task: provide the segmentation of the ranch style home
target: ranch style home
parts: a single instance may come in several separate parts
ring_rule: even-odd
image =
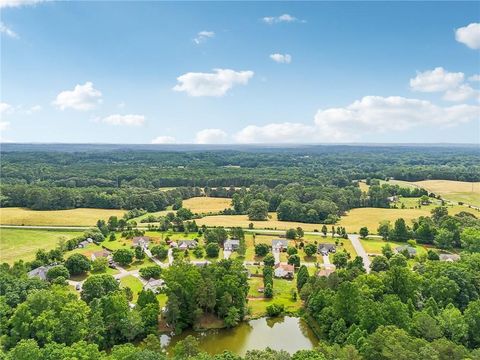
[[[295,266],[284,263],[279,263],[275,266],[274,275],[277,278],[289,279],[293,279],[294,275],[294,267]]]
[[[226,239],[224,243],[224,250],[227,251],[237,251],[239,247],[240,241],[236,239]]]
[[[178,245],[178,249],[182,250],[193,249],[197,247],[198,245],[197,241],[193,240],[179,240],[177,244]]]
[[[335,253],[336,251],[336,247],[334,244],[324,243],[322,244],[318,244],[318,253],[323,255],[327,255],[330,253]]]
[[[273,251],[282,252],[282,251],[286,251],[288,246],[288,240],[284,239],[273,239],[272,242],[272,247]]]
[[[148,249],[149,244],[150,242],[150,238],[146,236],[142,236],[140,237],[135,237],[132,239],[134,248],[135,247],[139,246],[141,247],[145,250]]]
[[[416,249],[411,246],[407,245],[403,245],[403,246],[396,247],[394,250],[395,253],[404,253],[406,250],[411,258],[415,256],[417,252]]]

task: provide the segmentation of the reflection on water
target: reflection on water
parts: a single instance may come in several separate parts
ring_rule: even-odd
[[[216,354],[228,350],[241,355],[245,354],[247,350],[258,349],[263,349],[267,347],[277,350],[284,350],[292,353],[301,349],[310,349],[317,345],[318,341],[312,331],[304,321],[295,317],[281,317],[277,318],[262,318],[241,323],[236,327],[232,329],[223,329],[198,332],[191,330],[185,331],[181,335],[172,337],[168,335],[162,335],[160,338],[162,345],[166,347],[168,352],[179,341],[190,335],[194,335],[198,340],[202,350],[212,354]]]

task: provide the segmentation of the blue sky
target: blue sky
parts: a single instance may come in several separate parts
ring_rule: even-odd
[[[46,2],[35,0],[1,0],[1,140],[21,142],[186,143],[231,143],[432,142],[475,143],[479,141],[480,6],[478,2],[393,2],[243,3],[220,2],[172,3],[150,2]]]

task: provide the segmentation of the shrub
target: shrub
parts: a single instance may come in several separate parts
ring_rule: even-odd
[[[275,317],[280,315],[284,312],[284,308],[285,309],[283,304],[272,304],[268,306],[267,306],[266,310],[267,314],[267,316],[271,317]]]
[[[53,281],[59,277],[63,277],[63,282],[70,277],[70,273],[66,267],[62,265],[58,265],[53,267],[48,270],[47,274],[47,278],[49,281]]]
[[[139,272],[141,276],[145,279],[149,279],[152,278],[156,279],[160,278],[161,272],[162,272],[162,268],[160,266],[156,265],[151,265],[153,266],[148,266],[140,269]]]
[[[72,275],[77,275],[82,274],[90,270],[90,266],[91,266],[90,262],[86,256],[82,254],[77,253],[70,256],[65,262],[65,266],[68,270],[71,276]]]

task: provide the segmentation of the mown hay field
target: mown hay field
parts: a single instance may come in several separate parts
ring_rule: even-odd
[[[0,208],[0,224],[5,225],[17,225],[30,226],[34,225],[43,226],[95,226],[98,219],[102,219],[106,220],[111,216],[122,217],[126,210],[110,209],[98,209],[82,208],[63,210],[32,210],[24,208]]]

